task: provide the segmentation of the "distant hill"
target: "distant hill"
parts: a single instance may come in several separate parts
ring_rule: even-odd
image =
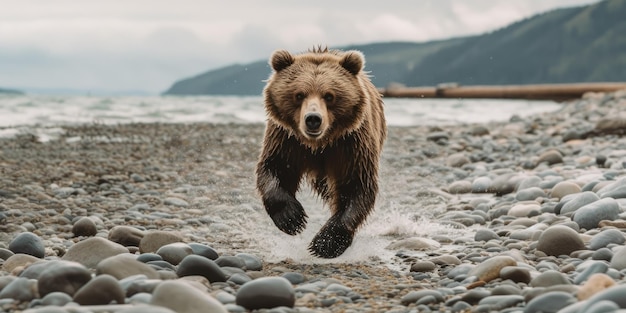
[[[20,95],[24,93],[23,92],[18,90],[12,89],[8,89],[0,88],[0,94],[16,94]]]
[[[395,42],[338,47],[342,49],[358,49],[366,55],[366,70],[371,71],[373,83],[378,87],[385,87],[392,82],[410,86],[430,86],[448,82],[455,82],[465,85],[486,84],[490,85],[581,82],[626,81],[626,0],[606,0],[593,5],[555,10],[519,21],[501,29],[481,35],[421,43]],[[220,94],[225,95],[260,95],[266,79],[271,72],[266,59],[249,64],[234,65],[206,72],[197,76],[177,81],[165,94],[180,95]]]

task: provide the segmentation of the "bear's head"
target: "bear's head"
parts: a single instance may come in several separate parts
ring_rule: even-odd
[[[273,71],[264,90],[265,106],[269,119],[296,137],[304,144],[312,148],[322,147],[360,127],[367,109],[368,97],[363,81],[369,79],[363,71],[364,61],[363,53],[356,51],[339,51],[318,48],[302,54],[293,55],[285,50],[279,50],[273,53],[269,62]]]

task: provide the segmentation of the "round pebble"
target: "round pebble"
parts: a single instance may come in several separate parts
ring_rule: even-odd
[[[565,203],[560,210],[560,214],[566,214],[574,212],[580,208],[586,205],[596,201],[600,199],[594,192],[586,191],[579,194],[577,194],[570,200]]]
[[[102,275],[106,274],[118,279],[122,279],[136,275],[144,275],[148,278],[153,279],[159,278],[159,274],[155,269],[144,263],[136,260],[134,256],[127,253],[125,254],[121,254],[106,258],[97,264],[96,269],[96,275]]]
[[[135,227],[122,225],[117,225],[110,229],[108,235],[108,239],[113,242],[118,243],[124,246],[134,246],[138,247],[145,233]]]
[[[202,276],[206,278],[211,282],[222,282],[226,281],[226,276],[224,273],[216,263],[216,262],[212,260],[202,256],[192,254],[184,258],[180,263],[177,268],[176,274],[180,277],[194,275],[198,275]]]
[[[98,233],[97,227],[95,223],[91,218],[87,217],[81,217],[81,218],[77,220],[74,224],[72,228],[72,233],[76,236],[94,236]]]
[[[53,292],[62,292],[72,296],[84,285],[91,280],[92,274],[90,270],[80,263],[68,261],[47,261],[51,262],[47,269],[37,278],[37,285],[40,296],[44,296]]]
[[[187,283],[175,280],[176,281],[165,281],[158,285],[154,291],[150,304],[167,308],[179,313],[213,312],[218,313],[228,313],[224,305],[214,298],[206,291],[202,291]]]
[[[596,235],[590,240],[589,244],[589,248],[593,250],[597,250],[605,247],[611,244],[616,244],[621,245],[626,241],[623,233],[616,229],[606,229]]]
[[[584,249],[584,244],[577,232],[567,226],[555,225],[546,229],[539,238],[537,244],[537,250],[541,251],[548,255],[554,256],[567,255],[574,251]]]
[[[507,266],[514,266],[518,264],[512,257],[506,256],[494,256],[484,261],[479,264],[474,268],[468,272],[468,276],[475,276],[481,281],[488,282],[495,279],[499,277],[501,269]]]
[[[573,182],[569,181],[563,181],[558,183],[552,188],[551,193],[550,192],[551,197],[561,199],[567,195],[580,193],[582,191],[580,186],[577,184]]]
[[[63,260],[76,262],[80,263],[89,268],[95,268],[101,260],[119,254],[128,253],[128,249],[121,245],[100,237],[90,237],[75,244],[70,247],[62,258]]]
[[[597,227],[600,221],[605,220],[616,220],[621,212],[620,207],[616,200],[612,198],[605,198],[586,205],[578,209],[574,214],[573,219],[581,228],[590,229]]]
[[[98,275],[83,286],[74,294],[73,301],[82,305],[105,305],[114,302],[118,304],[125,304],[125,293],[117,279],[112,276],[105,274],[102,275]]]
[[[172,243],[183,242],[183,238],[178,234],[172,232],[162,231],[152,231],[144,234],[141,239],[139,245],[139,251],[142,253],[151,252],[155,252],[161,247],[168,244]]]
[[[559,163],[563,163],[563,157],[561,153],[559,151],[555,150],[549,150],[541,154],[536,162],[537,164],[546,163],[549,165],[551,165]]]
[[[528,303],[524,309],[524,313],[538,313],[557,312],[563,308],[576,302],[576,298],[572,295],[568,293],[559,291],[553,291],[538,296],[534,298]]]
[[[156,254],[160,255],[163,259],[173,265],[177,265],[187,256],[193,254],[193,251],[191,247],[185,243],[179,242],[167,244],[160,247],[156,252]]]
[[[45,248],[42,240],[36,235],[30,232],[24,232],[17,235],[9,244],[8,249],[16,254],[24,254],[31,255],[38,258],[43,258],[45,255]]]
[[[430,261],[422,261],[420,262],[416,262],[412,264],[410,268],[410,272],[429,272],[434,271],[436,268],[436,264]]]
[[[281,277],[264,277],[249,282],[243,285],[238,291],[236,297],[236,304],[251,310],[255,310],[267,308],[272,308],[284,306],[287,307],[293,307],[295,304],[295,292],[293,287],[289,281]]]

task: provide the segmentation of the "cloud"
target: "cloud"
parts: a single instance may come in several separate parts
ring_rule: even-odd
[[[407,1],[390,4],[376,2],[323,0],[313,2],[281,0],[261,3],[255,0],[245,0],[230,2],[206,0],[180,0],[176,2],[157,2],[150,0],[121,1],[23,0],[4,4],[0,13],[0,87],[35,88],[68,88],[113,90],[141,89],[157,93],[167,88],[176,80],[229,64],[255,61],[267,58],[274,49],[282,48],[299,52],[318,44],[334,47],[347,45],[396,40],[423,41],[485,32],[538,12],[565,5],[587,4],[598,0],[539,0],[517,1],[479,0],[439,0]]]
[[[418,40],[420,37],[420,29],[416,24],[406,19],[401,18],[393,14],[386,13],[378,16],[370,21],[357,23],[356,27],[360,32],[363,37],[370,38],[388,38],[389,41],[398,40]]]

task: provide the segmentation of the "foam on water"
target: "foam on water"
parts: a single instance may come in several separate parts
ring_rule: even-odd
[[[432,212],[428,213],[423,211],[431,209],[424,205],[420,205],[420,199],[416,199],[414,205],[404,206],[397,205],[390,201],[395,195],[388,195],[382,198],[375,210],[369,217],[366,223],[358,232],[351,247],[342,255],[333,259],[323,259],[311,256],[307,248],[313,238],[330,216],[330,212],[320,199],[312,194],[306,187],[296,195],[298,199],[302,203],[309,217],[306,229],[300,235],[290,236],[277,229],[262,209],[253,213],[249,211],[244,215],[223,222],[230,224],[231,228],[255,231],[242,231],[238,240],[245,241],[247,245],[261,255],[267,262],[276,262],[286,260],[309,264],[338,263],[350,263],[380,261],[387,266],[394,268],[392,260],[396,252],[385,248],[396,240],[411,237],[429,238],[435,235],[450,235],[453,239],[473,233],[473,229],[457,229],[431,220]],[[428,251],[414,253],[418,256]]]

